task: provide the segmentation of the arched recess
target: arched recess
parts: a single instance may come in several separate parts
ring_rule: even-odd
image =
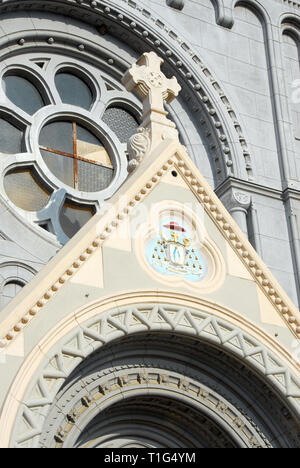
[[[29,266],[19,262],[5,262],[0,265],[0,310],[6,306],[20,291],[31,279],[35,276],[36,272],[33,268]]]
[[[243,47],[243,56],[232,72],[233,80],[233,87],[232,91],[238,99],[241,114],[248,128],[249,140],[253,149],[253,161],[258,183],[269,186],[271,178],[274,185],[280,187],[282,161],[279,156],[281,145],[278,136],[278,118],[274,103],[274,87],[276,80],[272,73],[271,58],[272,48],[269,44],[271,39],[270,28],[271,21],[267,9],[258,2],[253,2],[249,0],[237,0],[233,2],[234,8],[234,25],[231,32],[241,35]]]
[[[128,422],[128,415],[119,400],[128,397],[130,405],[134,396],[140,403],[137,417],[141,422],[143,405],[149,409],[144,416],[154,422],[150,417],[153,404],[147,398],[152,395],[164,414],[170,404],[178,416],[186,412],[191,418],[196,415],[210,427],[208,439],[198,440],[189,426],[189,443],[193,446],[217,443],[213,436],[214,428],[219,430],[221,444],[241,447],[268,446],[299,447],[299,399],[300,382],[278,356],[253,337],[253,333],[233,324],[229,318],[230,312],[204,302],[202,306],[192,308],[187,304],[144,302],[110,309],[114,300],[104,306],[109,310],[99,314],[100,304],[95,304],[66,319],[53,330],[26,359],[14,382],[2,412],[1,422],[1,446],[31,447],[48,446],[76,446],[89,443],[85,429],[106,431],[94,417],[103,410],[114,427],[116,410],[122,412],[125,427]],[[187,446],[182,434],[177,440],[178,446]]]
[[[285,17],[281,25],[282,33],[285,77],[287,97],[291,113],[291,118],[293,129],[293,140],[296,152],[296,156],[300,154],[300,112],[299,108],[300,100],[300,21],[292,17]],[[297,160],[298,174],[300,170],[299,166],[300,162],[298,156]]]
[[[205,146],[209,151],[214,181],[211,181],[215,186],[222,182],[228,175],[251,180],[253,175],[251,160],[246,136],[239,117],[221,84],[201,59],[181,37],[169,26],[164,24],[149,11],[134,7],[131,2],[120,4],[116,2],[89,2],[85,1],[75,4],[67,0],[53,1],[42,1],[37,5],[24,0],[18,3],[18,9],[52,10],[54,4],[63,15],[78,18],[97,27],[101,34],[111,34],[114,38],[119,37],[132,47],[136,56],[144,51],[154,50],[165,59],[165,67],[164,71],[168,74],[176,75],[183,88],[181,99],[191,115],[189,123],[198,127],[197,133],[205,136],[203,141],[193,150],[193,137],[186,136],[184,143],[188,146],[192,158],[197,164],[197,155],[201,146]],[[128,66],[121,57],[110,57],[106,56],[106,60],[114,60],[109,67],[120,77]],[[84,39],[68,35],[68,42],[76,48],[80,45],[86,45],[86,51],[91,50],[91,46]],[[9,0],[5,6],[5,12],[12,11],[17,1]],[[170,106],[170,112],[175,121],[178,108]],[[12,43],[18,43],[20,38],[10,36]],[[182,121],[181,127],[184,129],[186,122]],[[97,51],[97,55],[101,55],[101,51]],[[23,42],[22,48],[27,45]]]

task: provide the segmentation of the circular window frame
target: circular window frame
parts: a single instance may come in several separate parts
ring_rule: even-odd
[[[41,76],[37,74],[34,70],[24,66],[24,65],[17,64],[15,65],[8,65],[2,72],[0,76],[2,92],[5,97],[17,111],[24,114],[30,118],[31,121],[32,117],[43,108],[54,103],[52,97],[48,91],[48,87],[46,83]],[[6,96],[5,89],[3,84],[3,80],[8,76],[17,76],[26,80],[35,87],[37,91],[40,95],[44,103],[44,105],[33,114],[28,113],[18,106]]]
[[[113,135],[108,126],[102,122],[95,122],[89,112],[82,109],[76,112],[74,106],[64,104],[62,105],[50,106],[41,110],[34,118],[32,125],[29,131],[29,142],[31,151],[35,156],[37,163],[40,167],[46,181],[57,190],[63,188],[75,202],[83,200],[92,202],[99,201],[103,201],[112,195],[119,185],[120,177],[124,176],[127,171],[127,159],[122,146],[117,137]],[[56,121],[74,121],[81,125],[93,134],[102,142],[110,157],[114,168],[114,173],[113,178],[109,186],[101,191],[91,192],[86,192],[77,190],[66,184],[56,177],[50,170],[46,164],[40,151],[39,138],[42,128],[46,125]]]
[[[69,105],[63,102],[59,93],[55,82],[56,76],[60,74],[65,73],[72,75],[82,80],[89,90],[91,92],[92,102],[89,109],[83,108],[79,106],[74,105],[74,106],[87,111],[91,113],[97,104],[97,103],[101,98],[101,89],[98,85],[96,80],[92,77],[90,73],[89,74],[84,70],[77,63],[76,65],[71,63],[64,63],[66,64],[61,64],[54,68],[53,73],[54,86],[57,91],[59,97],[62,105]]]
[[[6,201],[10,207],[15,209],[22,215],[29,219],[35,218],[37,216],[46,209],[50,201],[52,196],[56,189],[45,180],[44,175],[41,171],[38,165],[34,161],[30,162],[28,161],[23,164],[13,163],[7,166],[3,172],[0,179],[0,187],[6,197]],[[44,187],[39,187],[46,192],[49,192],[49,198],[47,203],[42,209],[29,211],[22,208],[14,203],[11,199],[7,193],[5,186],[5,177],[18,170],[22,171],[23,170],[32,172],[32,176],[35,181],[39,186],[44,185]]]
[[[0,62],[0,80],[7,74],[22,76],[36,86],[46,105],[31,116],[6,98],[3,86],[0,86],[0,107],[4,118],[13,124],[23,132],[23,141],[22,152],[17,154],[4,154],[0,161],[1,171],[0,190],[10,211],[15,211],[16,215],[25,218],[39,234],[53,242],[53,234],[61,245],[68,241],[59,228],[59,218],[62,206],[65,200],[89,206],[97,212],[106,200],[110,198],[123,183],[128,176],[126,146],[102,120],[103,113],[110,106],[117,106],[129,111],[139,121],[142,114],[141,104],[135,96],[128,93],[115,76],[108,73],[105,67],[101,69],[96,59],[96,66],[85,60],[85,53],[70,55],[70,51],[55,47],[52,52],[49,45],[49,50],[41,49],[20,49],[20,55],[16,58],[16,54],[9,54],[4,62]],[[74,120],[91,132],[102,142],[109,154],[114,168],[113,179],[107,188],[96,192],[90,192],[80,191],[65,184],[51,173],[41,155],[39,145],[39,135],[41,128],[52,120]],[[31,165],[46,187],[51,193],[48,204],[41,210],[37,212],[26,212],[9,200],[5,191],[3,181],[6,174],[15,168],[25,168]],[[82,79],[92,92],[93,104],[89,110],[77,106],[62,103],[55,82],[55,74],[66,71]],[[55,228],[48,232],[38,226],[47,221]],[[108,90],[107,83],[115,89]],[[38,65],[37,62],[45,62],[44,66]]]

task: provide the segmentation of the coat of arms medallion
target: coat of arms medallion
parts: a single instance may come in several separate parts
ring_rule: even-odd
[[[159,235],[148,244],[146,251],[148,261],[156,271],[165,275],[179,275],[191,281],[199,281],[206,275],[207,269],[207,264],[204,257],[201,253],[194,239],[194,234],[186,224],[175,218],[166,218],[160,223],[159,230]]]

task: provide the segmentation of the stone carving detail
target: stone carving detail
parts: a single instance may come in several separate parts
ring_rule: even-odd
[[[239,204],[248,208],[251,202],[251,197],[247,194],[242,192],[236,191],[233,192],[233,197]]]
[[[154,144],[159,144],[161,140],[167,138],[178,139],[178,133],[173,122],[166,118],[168,114],[164,108],[164,101],[170,104],[179,93],[181,89],[175,77],[168,79],[161,71],[161,67],[163,60],[154,52],[143,54],[136,64],[131,67],[124,76],[122,81],[126,88],[130,92],[134,90],[139,94],[143,101],[143,121],[142,126],[149,131],[152,150]]]
[[[213,5],[215,9],[216,14],[216,18],[217,24],[230,29],[233,27],[234,21],[234,17],[233,12],[234,8],[232,0],[213,0]]]
[[[297,8],[295,9],[300,9],[300,2],[295,0],[282,0],[284,4],[286,4],[290,7]]]
[[[149,129],[145,129],[144,127],[139,128],[137,133],[132,136],[128,142],[127,146],[128,154],[129,159],[128,172],[132,172],[138,165],[141,161],[144,156],[148,153],[151,147],[150,134]]]
[[[164,99],[167,103],[171,103],[178,94],[181,89],[175,77],[169,79],[161,72],[160,68],[164,61],[154,51],[149,53],[144,53],[137,63],[133,65],[131,69],[127,72],[122,80],[128,91],[136,90],[143,99],[146,106],[145,113],[154,112],[160,112],[165,113],[163,105]],[[155,92],[158,88],[162,88],[159,92]]]
[[[223,348],[254,367],[259,373],[263,375],[278,392],[288,398],[294,409],[295,414],[300,413],[300,383],[279,359],[253,338],[231,324],[206,313],[180,307],[163,305],[141,306],[127,307],[102,314],[87,324],[82,324],[80,328],[67,337],[51,358],[47,358],[44,367],[39,373],[32,381],[31,390],[25,397],[19,411],[12,442],[17,447],[30,447],[36,444],[41,433],[43,422],[58,391],[66,379],[77,366],[93,351],[116,338],[144,331],[175,331],[203,339]],[[41,417],[37,418],[35,410],[37,409]],[[27,424],[20,425],[23,420]]]
[[[154,72],[150,72],[148,76],[148,79],[151,84],[154,88],[162,88],[164,83],[164,78],[162,74],[160,73]]]
[[[63,413],[58,414],[57,409],[53,409],[39,442],[40,446],[49,447],[50,443],[59,447],[63,447],[67,436],[72,433],[73,427],[80,428],[85,417],[90,412],[89,407],[101,407],[101,403],[108,400],[112,403],[118,386],[130,391],[134,390],[141,391],[144,387],[144,381],[140,378],[139,367],[131,369],[129,364],[125,364],[121,367],[114,367],[104,383],[98,384],[106,377],[99,375],[93,377],[92,385],[89,378],[83,377],[79,384],[75,383],[71,390],[58,401],[63,410],[66,404],[74,405],[65,418]],[[180,373],[182,369],[161,369],[157,368],[155,362],[151,362],[151,380],[148,376],[147,383],[150,388],[161,387],[160,391],[167,391],[170,397],[174,394],[195,397],[195,394],[206,394],[206,406],[222,417],[229,424],[233,422],[241,438],[249,447],[253,447],[253,441],[260,447],[267,447],[269,443],[267,439],[265,441],[259,432],[259,428],[252,425],[242,413],[240,409],[236,407],[228,401],[225,402],[217,390],[203,387],[202,383],[190,378],[181,379]],[[80,400],[80,395],[88,385],[91,396],[85,396]],[[50,442],[52,433],[59,424],[60,425],[53,439],[56,444]],[[129,375],[124,378],[119,376],[128,366]],[[208,420],[205,426],[207,430],[213,429],[214,422],[209,423],[213,427],[209,428]],[[88,397],[91,401],[89,406],[83,403]],[[222,433],[220,442],[226,438],[226,433]],[[75,405],[78,410],[73,410]],[[260,436],[260,442],[256,438]],[[167,375],[162,373],[168,371]]]
[[[222,196],[221,199],[224,205],[245,235],[248,237],[247,214],[251,204],[251,199],[250,195],[244,192],[239,191],[231,189]]]
[[[251,202],[251,198],[249,194],[239,191],[233,190],[228,192],[224,195],[220,197],[227,210],[230,212],[234,209],[238,208],[242,209],[246,211],[249,209]]]
[[[175,9],[181,10],[183,9],[185,4],[185,0],[166,0],[167,5]]]

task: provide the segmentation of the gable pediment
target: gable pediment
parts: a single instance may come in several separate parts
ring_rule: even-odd
[[[169,139],[161,143],[141,164],[111,200],[107,206],[87,224],[2,313],[1,333],[2,347],[7,347],[23,332],[30,333],[31,325],[41,320],[55,322],[70,313],[75,313],[91,302],[100,301],[104,298],[130,294],[137,290],[139,295],[148,291],[167,291],[171,294],[203,299],[234,311],[235,320],[252,325],[270,337],[276,337],[285,347],[299,336],[299,313],[274,278],[189,158],[184,147]],[[161,233],[152,234],[153,224],[152,214],[153,209],[156,213],[157,229],[161,222],[182,222],[188,236],[196,235],[195,244],[190,243],[189,248],[196,252],[184,274],[175,267],[173,272],[155,267],[147,254],[147,249],[153,240],[159,240]],[[187,274],[193,272],[193,266],[199,261],[205,269],[205,274],[194,277]],[[177,266],[181,266],[182,260],[179,253]]]

